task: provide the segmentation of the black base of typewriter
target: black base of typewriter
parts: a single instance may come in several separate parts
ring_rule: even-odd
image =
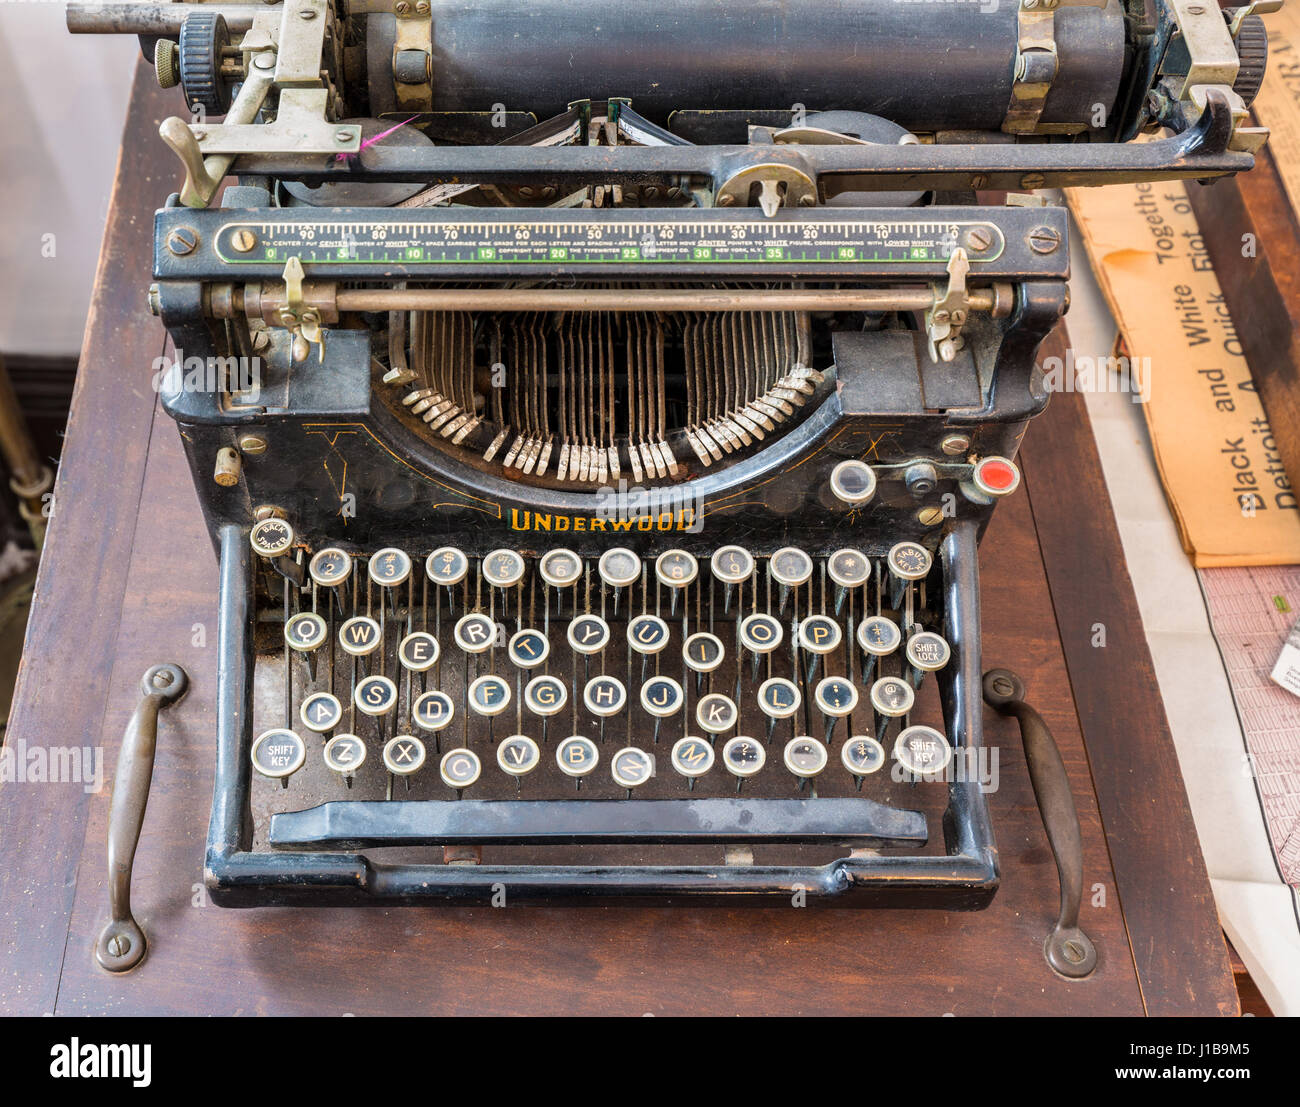
[[[781,764],[781,748],[796,730],[787,722],[769,741],[767,766],[739,793],[720,763],[692,789],[668,767],[667,754],[683,725],[665,723],[655,746],[648,717],[628,710],[606,724],[600,768],[578,793],[554,768],[554,744],[569,733],[568,711],[550,722],[546,736],[535,718],[523,728],[542,745],[543,766],[519,785],[497,769],[483,720],[475,720],[483,735],[469,741],[483,759],[483,775],[462,800],[439,780],[433,736],[424,734],[430,760],[407,791],[400,777],[391,783],[368,731],[372,754],[350,790],[323,764],[310,734],[307,764],[284,788],[253,774],[248,753],[257,729],[281,724],[285,664],[278,660],[270,691],[255,687],[254,567],[245,529],[230,524],[220,530],[221,577],[218,757],[206,866],[213,901],[225,906],[414,904],[441,901],[480,904],[627,902],[981,908],[996,892],[998,871],[985,797],[975,779],[912,782],[889,780],[889,766],[870,776],[860,794],[838,760],[846,726],[839,724],[814,799]],[[952,659],[936,680],[925,680],[916,708],[943,731],[958,753],[982,744],[976,523],[954,523],[942,544],[930,582],[943,581],[942,630],[952,647]],[[656,752],[658,774],[630,800],[608,775],[608,754],[628,743]],[[568,787],[562,798],[538,799],[543,769]],[[445,863],[442,846],[469,848],[477,848],[477,863]],[[440,742],[443,751],[466,743],[459,717]],[[514,706],[493,726],[496,740],[516,731]],[[290,710],[296,712],[306,671],[295,662]],[[621,657],[622,624],[612,620],[612,649]],[[884,744],[888,750],[900,723],[895,721]]]

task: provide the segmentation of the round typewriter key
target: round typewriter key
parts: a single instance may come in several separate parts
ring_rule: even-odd
[[[852,774],[859,777],[868,775],[877,771],[884,765],[886,758],[884,748],[878,740],[870,736],[855,735],[841,749],[841,763]]]
[[[828,753],[825,745],[815,738],[808,736],[799,736],[789,740],[784,749],[783,758],[786,768],[797,777],[805,779],[814,777],[824,770],[828,761]]]
[[[450,587],[461,582],[467,575],[469,564],[467,556],[459,549],[451,547],[443,547],[433,551],[426,560],[426,574],[434,584]]]
[[[736,545],[729,545],[720,548],[713,553],[710,564],[714,578],[725,584],[739,584],[745,582],[754,574],[754,560],[752,554],[744,548]]]
[[[901,641],[901,633],[897,624],[887,617],[877,615],[866,618],[859,625],[856,632],[857,642],[864,652],[874,656],[886,656],[896,651]]]
[[[523,777],[537,767],[540,762],[540,751],[538,745],[532,738],[522,735],[515,735],[503,740],[497,748],[496,757],[498,765],[505,773],[518,778]]]
[[[300,612],[290,618],[285,625],[284,632],[285,641],[292,648],[299,651],[309,651],[317,649],[326,639],[328,632],[327,624],[321,616],[313,612]]]
[[[654,759],[650,754],[636,747],[625,747],[614,754],[611,760],[611,772],[616,783],[629,790],[647,782],[654,774]]]
[[[830,676],[819,681],[814,694],[814,699],[819,709],[823,714],[836,718],[841,718],[848,715],[856,708],[858,701],[858,693],[856,687],[846,677]]]
[[[479,715],[490,717],[498,715],[508,707],[511,700],[511,687],[500,675],[486,674],[475,679],[469,686],[468,695],[471,708]]]
[[[366,759],[366,745],[358,736],[350,734],[340,734],[329,740],[324,747],[323,756],[326,766],[332,770],[351,777]]]
[[[805,551],[792,547],[785,547],[772,554],[769,563],[769,572],[774,581],[786,588],[797,587],[807,582],[811,577],[813,570],[812,560]]]
[[[440,654],[440,649],[437,639],[431,634],[424,632],[413,632],[401,640],[398,649],[399,661],[404,668],[413,672],[426,672],[436,664]]]
[[[784,634],[782,624],[774,617],[764,614],[752,614],[742,619],[739,632],[741,647],[757,654],[766,654],[780,646]]]
[[[714,635],[706,632],[698,632],[689,636],[683,644],[682,651],[683,659],[689,668],[698,673],[708,673],[717,669],[721,664],[725,656],[725,648],[721,640]]]
[[[715,759],[714,750],[708,741],[695,737],[688,736],[680,739],[672,747],[670,758],[673,769],[679,774],[689,779],[705,775],[713,766]]]
[[[870,696],[872,704],[877,714],[888,717],[899,717],[909,713],[914,703],[914,693],[912,687],[904,680],[893,676],[880,678],[872,685]]]
[[[996,456],[989,456],[980,460],[974,467],[972,479],[976,487],[986,495],[994,498],[1009,495],[1017,489],[1021,480],[1020,471],[1014,463],[1004,457]]]
[[[529,669],[534,668],[544,663],[549,656],[550,646],[548,638],[539,631],[532,629],[523,629],[515,633],[509,641],[508,650],[510,659],[518,668]]]
[[[339,643],[343,650],[352,656],[365,656],[371,654],[379,647],[382,637],[380,626],[376,620],[367,616],[355,616],[345,621],[339,628]]]
[[[451,723],[455,714],[454,703],[446,693],[439,691],[430,691],[419,696],[411,707],[412,721],[422,729],[431,732],[441,731]]]
[[[932,558],[928,551],[918,543],[910,541],[903,541],[894,545],[889,552],[887,559],[890,571],[897,578],[908,581],[921,579],[927,575],[932,565]]]
[[[830,653],[840,645],[842,634],[839,623],[825,616],[815,615],[804,619],[798,626],[798,639],[800,648],[814,654],[823,655]]]
[[[415,773],[424,765],[426,758],[426,750],[422,741],[414,736],[406,735],[398,735],[388,741],[383,750],[383,759],[388,771],[396,775],[406,776]]]
[[[710,734],[719,735],[731,729],[737,724],[738,712],[735,703],[726,695],[712,693],[702,697],[697,703],[696,718],[700,727]]]
[[[727,770],[735,776],[742,779],[754,776],[764,767],[766,755],[763,745],[753,738],[738,736],[727,741],[722,750],[722,759]]]
[[[951,760],[952,750],[947,740],[939,731],[925,725],[914,725],[905,729],[897,736],[893,749],[894,756],[903,769],[917,776],[943,772]]]
[[[334,546],[319,550],[309,561],[309,575],[316,584],[323,587],[333,587],[345,581],[352,571],[352,558],[347,552]]]
[[[758,699],[761,710],[771,718],[782,719],[792,717],[798,710],[802,702],[802,695],[798,686],[787,678],[775,677],[763,682],[759,689]]]
[[[272,558],[282,556],[292,547],[295,537],[293,527],[283,519],[272,517],[256,522],[250,532],[250,543],[254,552],[263,558]]]
[[[616,678],[608,676],[598,676],[588,681],[584,693],[584,703],[590,713],[602,718],[613,716],[623,709],[626,703],[626,690],[622,682]]]
[[[876,490],[876,478],[873,470],[865,462],[850,459],[838,463],[832,471],[830,481],[831,493],[843,503],[855,507],[864,505],[872,499]]]
[[[643,684],[640,695],[641,707],[650,715],[657,718],[666,718],[678,712],[684,704],[684,693],[680,684],[671,677],[659,676],[652,678]]]
[[[497,635],[497,626],[487,615],[480,613],[471,613],[461,617],[457,622],[454,629],[454,639],[462,651],[471,654],[482,654],[494,646]]]
[[[440,764],[440,775],[445,784],[458,790],[468,787],[477,781],[481,772],[481,764],[476,754],[469,749],[459,748],[447,752],[442,758]]]
[[[615,547],[604,552],[598,562],[598,571],[602,580],[611,587],[620,588],[629,586],[639,579],[641,571],[641,558],[632,551],[625,548]]]
[[[359,680],[354,690],[353,700],[357,709],[367,715],[375,717],[389,713],[396,707],[398,695],[395,683],[385,676],[375,675]]]
[[[286,778],[299,769],[305,761],[306,744],[294,731],[277,728],[262,733],[254,743],[251,753],[253,767],[262,775],[274,779]]]
[[[567,639],[572,649],[581,654],[590,655],[600,652],[608,644],[610,637],[610,629],[608,623],[601,617],[594,615],[581,615],[571,621],[567,631]]]
[[[343,710],[341,703],[335,696],[327,692],[315,692],[305,698],[300,708],[300,718],[307,729],[317,733],[323,733],[333,729],[341,721]]]
[[[402,584],[409,578],[411,570],[411,560],[406,552],[397,548],[386,548],[378,551],[369,558],[368,569],[368,576],[374,583],[383,587],[392,587]]]
[[[566,684],[557,678],[549,675],[540,675],[527,682],[523,694],[525,704],[532,713],[544,717],[554,716],[565,708],[568,698],[568,689]]]
[[[869,580],[871,573],[871,562],[860,550],[845,548],[836,551],[830,555],[827,564],[828,575],[837,586],[844,588],[853,588],[861,586]]]
[[[629,621],[627,629],[628,644],[639,653],[646,655],[658,654],[667,644],[669,639],[669,629],[665,620],[653,615],[638,615]]]
[[[522,556],[513,550],[498,549],[485,556],[482,562],[483,579],[490,585],[500,588],[507,588],[518,584],[525,574],[525,562]]]
[[[693,582],[698,574],[698,564],[696,558],[688,552],[680,549],[671,549],[659,555],[655,564],[656,579],[669,588],[682,588]]]
[[[918,670],[925,672],[938,671],[946,666],[950,658],[950,647],[943,637],[933,632],[925,631],[918,631],[909,638],[906,647],[906,655],[910,663]]]
[[[545,583],[553,587],[560,588],[574,584],[582,574],[582,561],[577,554],[570,550],[561,548],[548,551],[540,560],[539,573]]]
[[[556,748],[556,763],[561,772],[571,777],[580,777],[589,774],[597,767],[599,760],[599,750],[595,743],[586,737],[575,736],[564,739]]]

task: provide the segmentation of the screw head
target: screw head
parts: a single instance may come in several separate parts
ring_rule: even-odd
[[[969,436],[962,434],[951,434],[942,439],[941,448],[944,453],[950,456],[960,456],[969,450],[971,443]]]
[[[992,245],[992,236],[986,227],[976,227],[968,231],[966,235],[966,243],[969,248],[976,251],[984,251]]]
[[[121,957],[126,955],[131,949],[131,943],[129,937],[125,935],[118,934],[110,938],[107,944],[107,950],[110,955],[114,957]]]
[[[254,232],[246,228],[240,228],[233,233],[231,241],[233,248],[241,252],[247,252],[252,250],[257,243],[257,237]]]
[[[335,141],[341,144],[346,144],[351,142],[355,138],[355,133],[350,129],[345,128],[335,131]]]
[[[729,193],[724,193],[717,198],[717,206],[726,207],[734,206],[736,201],[734,195]]]
[[[1021,187],[1027,190],[1035,190],[1043,187],[1045,183],[1045,176],[1040,173],[1031,173],[1023,175],[1020,182]]]
[[[259,53],[253,60],[253,65],[260,69],[269,69],[274,67],[276,63],[276,59],[274,53],[268,50]]]
[[[427,15],[430,11],[430,4],[425,0],[418,0],[415,9],[417,14],[422,15]]]
[[[252,456],[258,456],[266,452],[267,446],[265,439],[255,435],[244,435],[239,440],[239,448],[242,453]]]
[[[299,17],[305,21],[310,21],[316,17],[316,13],[315,9],[305,8],[299,11]]]
[[[394,9],[397,15],[402,16],[409,14],[410,10],[410,4],[405,0],[399,0]]]
[[[1033,229],[1028,236],[1028,243],[1033,251],[1040,254],[1048,254],[1055,251],[1060,245],[1061,240],[1059,232],[1054,228],[1046,226],[1040,226]]]
[[[974,189],[983,189],[988,184],[988,179],[986,175],[980,174],[974,174],[970,180],[970,187]]]
[[[1015,687],[1012,681],[1008,678],[1004,676],[998,676],[991,682],[993,690],[1000,696],[1009,696],[1013,695],[1015,691]]]
[[[188,227],[180,227],[171,231],[167,237],[166,244],[169,251],[177,256],[184,256],[190,254],[198,246],[198,236],[196,231]]]
[[[916,517],[921,524],[927,526],[933,526],[939,524],[943,518],[943,512],[941,508],[936,506],[929,506],[919,510]]]

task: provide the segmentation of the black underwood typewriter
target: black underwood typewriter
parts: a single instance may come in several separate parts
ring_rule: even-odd
[[[1021,716],[1038,794],[1070,795],[1059,758],[1008,674],[981,675],[977,545],[996,502],[1018,488],[1017,443],[1047,399],[1034,351],[1067,309],[1067,218],[1035,189],[1225,175],[1249,168],[1266,133],[1247,124],[1266,58],[1260,4],[1228,11],[1183,0],[949,2],[712,0],[610,5],[570,0],[282,0],[278,3],[100,3],[69,6],[72,31],[135,33],[181,110],[159,132],[185,169],[184,187],[157,213],[152,300],[176,347],[162,402],[179,426],[220,561],[217,769],[205,872],[218,904],[668,900],[984,906],[998,886],[981,699]],[[1079,838],[1058,805],[1048,829],[1063,865],[1061,971],[1083,975],[1094,957],[1067,911]]]

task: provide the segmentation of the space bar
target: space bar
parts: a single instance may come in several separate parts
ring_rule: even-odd
[[[728,843],[753,842],[867,844],[874,846],[917,846],[927,843],[927,821],[921,812],[889,807],[861,797],[794,800],[728,798],[691,800],[385,801],[332,801],[308,809],[273,814],[268,841],[275,847],[328,846],[353,849],[378,846],[463,844],[674,843]]]

